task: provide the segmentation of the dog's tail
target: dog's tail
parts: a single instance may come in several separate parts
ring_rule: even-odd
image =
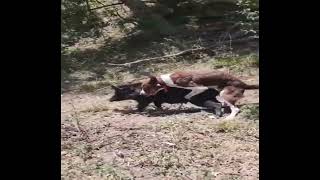
[[[247,90],[254,89],[259,89],[259,84],[253,85],[244,84],[243,87],[245,89],[249,89]]]
[[[233,81],[229,84],[228,85],[243,89],[248,89],[246,90],[255,89],[259,89],[259,84],[250,85],[240,80],[237,80]]]

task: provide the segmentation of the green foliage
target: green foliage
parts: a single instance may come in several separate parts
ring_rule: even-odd
[[[131,6],[120,5],[108,7],[90,11],[89,9],[100,7],[103,4],[115,3],[111,1],[102,1],[99,3],[94,0],[62,0],[61,7],[61,34],[62,32],[61,63],[62,75],[66,77],[70,73],[79,69],[93,71],[99,74],[105,74],[105,68],[94,69],[95,66],[102,67],[98,64],[107,60],[113,63],[122,63],[127,60],[135,59],[141,58],[139,51],[149,50],[152,47],[143,49],[149,42],[156,41],[169,34],[178,35],[187,34],[191,32],[190,30],[200,27],[201,32],[213,27],[224,30],[231,23],[225,13],[233,12],[239,19],[235,22],[240,22],[244,31],[253,31],[256,35],[258,32],[258,22],[259,18],[258,7],[258,0],[239,0],[237,4],[230,1],[213,1],[207,0],[203,1],[191,0],[159,0],[149,3],[139,1],[145,3],[137,8],[134,4]],[[103,46],[99,46],[104,50],[78,48],[84,44],[95,43],[95,38],[100,36],[102,31],[106,26],[110,26],[106,30],[114,29],[122,32],[114,34],[122,36],[122,40],[106,37],[111,40],[103,42],[109,45]],[[217,62],[214,66],[236,66],[241,61],[237,59],[225,59]],[[169,52],[170,46],[158,43],[160,48],[155,48],[154,55],[164,49]],[[176,42],[178,49],[186,49],[186,46]],[[141,13],[140,7],[144,7],[146,13]],[[114,58],[120,53],[122,57],[118,59]],[[246,61],[249,64],[258,62]],[[106,36],[114,36],[109,34],[105,33]],[[80,43],[74,46],[76,42]],[[124,58],[125,54],[128,57]],[[86,87],[84,89],[91,89]],[[86,47],[92,47],[91,45]]]
[[[133,178],[131,178],[125,174],[118,168],[111,165],[107,165],[107,164],[105,165],[101,165],[96,167],[96,170],[100,176],[106,179],[123,180],[129,180]]]
[[[259,34],[259,0],[238,0],[237,3],[237,7],[238,5],[239,9],[240,10],[236,11],[236,19],[240,21],[239,22],[243,31],[246,33],[249,33],[255,36]]]
[[[242,112],[245,118],[253,120],[258,120],[259,118],[259,106],[255,105],[247,105],[242,108]]]
[[[89,12],[89,6],[87,5],[85,0],[62,0],[61,5],[61,31],[62,35],[61,39],[62,43],[62,48],[67,47],[65,46],[71,45],[80,38],[82,37],[95,36],[100,36],[100,32],[98,31],[100,30],[95,27],[100,23],[101,23],[101,19],[93,12]]]
[[[212,64],[214,68],[222,68],[224,67],[240,71],[244,69],[248,69],[250,67],[259,67],[259,57],[255,54],[249,54],[251,55],[236,56],[224,57],[218,58],[213,60],[211,66]]]
[[[218,124],[216,132],[221,133],[228,133],[233,132],[239,130],[240,126],[238,123],[230,121],[224,121]]]
[[[91,4],[87,4],[85,0],[62,0],[61,5],[61,67],[62,71],[69,73],[74,67],[79,65],[77,61],[76,63],[71,59],[67,57],[69,57],[67,48],[73,45],[82,38],[87,37],[99,37],[101,34],[99,26],[103,25],[102,20],[95,12],[89,10]]]

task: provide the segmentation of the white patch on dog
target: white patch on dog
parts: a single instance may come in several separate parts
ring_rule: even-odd
[[[146,93],[143,89],[140,91],[140,95],[146,95]]]
[[[223,94],[225,90],[223,90],[218,94],[222,97]]]
[[[213,115],[210,115],[209,118],[212,119],[217,119],[217,116]]]
[[[229,115],[224,119],[229,120],[230,120],[234,118],[235,118],[235,117],[240,110],[240,109],[234,106],[231,106],[231,114]]]
[[[217,85],[215,86],[207,86],[208,88],[213,89],[219,89]]]
[[[224,92],[224,90],[223,90],[218,94],[220,95],[216,96],[216,98],[222,105],[223,106],[228,105],[231,103],[228,104],[227,102],[222,96]]]
[[[194,87],[185,87],[176,85],[172,80],[170,76],[172,75],[170,74],[164,74],[166,75],[161,75],[160,78],[165,82],[167,86],[172,87],[174,87],[179,88],[192,90],[192,91],[184,97],[187,99],[189,99],[194,96],[200,94],[210,88],[204,86]]]
[[[170,76],[172,75],[170,74],[163,74],[165,75],[161,75],[160,77],[162,80],[163,81],[167,84],[166,85],[173,87],[176,86],[172,80]]]
[[[166,75],[161,75],[160,78],[165,82],[167,86],[172,87],[187,89],[192,90],[192,91],[184,97],[187,99],[189,99],[194,96],[200,94],[208,89],[212,88],[217,89],[217,86],[213,86],[205,87],[207,86],[189,87],[184,87],[176,85],[172,80],[170,76],[172,75],[170,74],[164,74]],[[240,109],[230,103],[223,98],[222,95],[224,94],[224,90],[223,89],[217,97],[216,95],[216,99],[224,106],[228,105],[231,109],[231,114],[225,118],[229,120],[232,119],[233,119],[240,110]],[[211,118],[213,118],[212,116]]]
[[[222,103],[223,106],[226,105],[230,107],[231,108],[231,112],[230,115],[229,115],[224,119],[229,120],[230,120],[234,118],[240,110],[240,109],[235,106],[224,99],[222,96],[224,92],[224,90],[222,90],[219,95],[220,96],[216,96],[216,99],[221,103]]]

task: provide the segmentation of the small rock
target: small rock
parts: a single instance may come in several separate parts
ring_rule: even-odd
[[[215,177],[219,174],[222,174],[219,172],[213,172],[213,176]]]
[[[118,152],[114,152],[116,156],[121,157],[119,158],[124,158],[124,154],[120,151],[116,151]]]
[[[175,147],[176,145],[176,144],[168,142],[164,142],[164,144],[166,144],[170,146],[171,147]]]

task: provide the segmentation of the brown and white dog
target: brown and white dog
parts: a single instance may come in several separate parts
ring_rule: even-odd
[[[227,73],[219,71],[201,71],[203,72],[195,71],[180,71],[170,74],[165,74],[158,77],[150,76],[150,79],[142,84],[142,89],[140,94],[148,96],[156,94],[159,90],[165,89],[168,87],[173,87],[193,90],[184,97],[188,99],[207,90],[211,88],[216,89],[220,91],[220,95],[216,97],[223,105],[231,107],[231,114],[225,119],[233,119],[240,110],[235,105],[236,102],[243,97],[244,91],[247,89],[259,89],[259,85],[249,85],[245,83],[239,79]]]

